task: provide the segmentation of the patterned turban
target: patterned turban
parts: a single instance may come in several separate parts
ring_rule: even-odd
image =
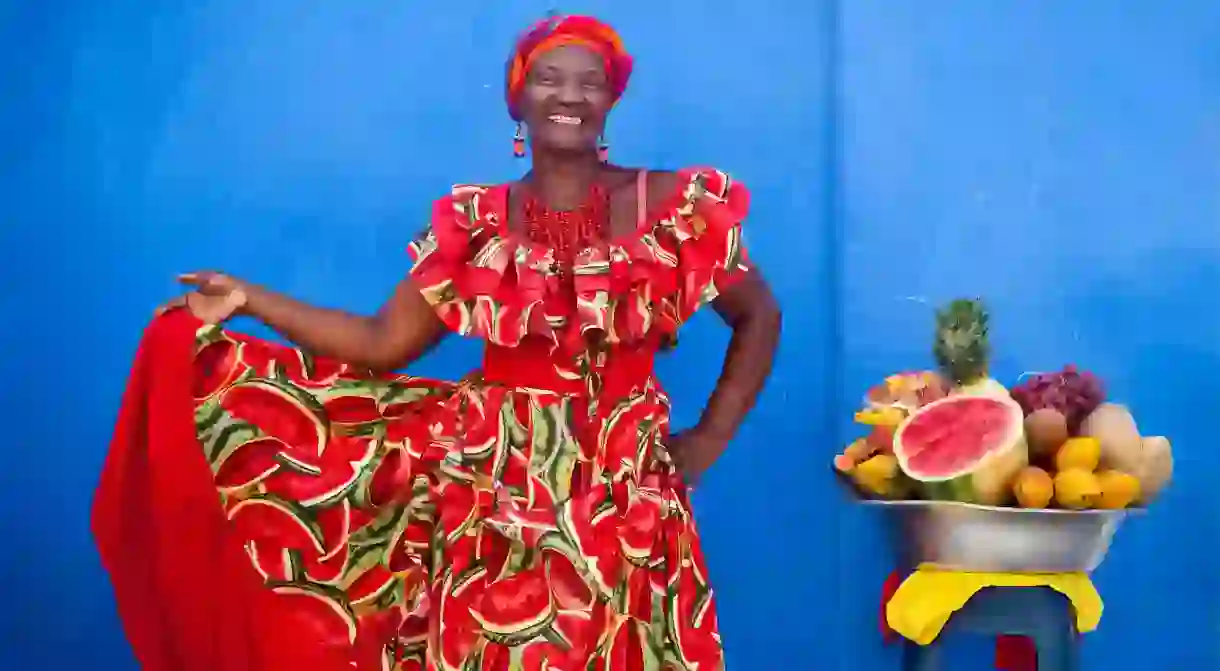
[[[529,69],[539,55],[561,46],[578,45],[589,49],[602,57],[614,102],[618,101],[625,90],[633,68],[633,59],[626,51],[617,32],[608,25],[592,17],[584,16],[551,17],[534,25],[518,40],[508,64],[506,82],[506,98],[510,114],[514,120],[521,121],[517,106],[517,101],[526,81]]]

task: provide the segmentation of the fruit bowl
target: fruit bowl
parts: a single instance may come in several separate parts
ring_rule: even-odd
[[[1033,509],[994,507],[955,502],[915,500],[860,500],[865,504],[879,507],[887,517],[902,564],[907,566],[928,565],[946,569],[981,572],[1050,573],[1093,571],[1103,562],[1116,530],[1128,515],[1143,512],[1137,508],[1118,510],[1085,510]]]
[[[851,491],[854,499],[882,509],[906,566],[925,564],[955,570],[1016,573],[1091,572],[1104,560],[1117,527],[1129,514],[1142,512],[1168,484],[1173,472],[1173,455],[1168,437],[1144,434],[1130,409],[1110,397],[1100,376],[1069,363],[1060,370],[1024,373],[1010,389],[989,375],[989,316],[980,299],[957,299],[937,311],[933,356],[937,368],[893,373],[867,390],[853,422],[866,429],[833,457],[832,467],[840,483]]]

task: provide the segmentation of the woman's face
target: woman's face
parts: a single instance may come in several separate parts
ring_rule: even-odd
[[[569,152],[594,150],[614,100],[602,57],[587,49],[573,44],[556,48],[537,56],[529,71],[518,101],[522,119],[528,127],[532,144],[538,149]]]

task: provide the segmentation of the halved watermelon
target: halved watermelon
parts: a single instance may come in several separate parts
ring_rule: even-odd
[[[1011,397],[996,395],[962,395],[936,401],[916,411],[899,427],[894,436],[894,453],[903,472],[921,484],[930,498],[998,505],[1008,497],[1010,481],[1029,462],[1024,432],[1024,416],[1021,407]]]

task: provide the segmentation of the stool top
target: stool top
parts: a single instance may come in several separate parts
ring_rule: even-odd
[[[964,608],[978,596],[978,602],[971,607],[972,619],[987,619],[994,624],[1005,618],[1016,627],[1020,618],[1009,618],[1005,613],[1056,610],[1069,603],[1075,613],[1076,629],[1082,633],[1092,631],[1098,626],[1103,608],[1101,597],[1086,574],[1016,574],[960,572],[920,567],[901,583],[886,604],[886,622],[896,633],[923,646],[934,641],[953,615]],[[1022,633],[1018,631],[991,631],[990,633]],[[1002,592],[987,588],[1004,588]]]

